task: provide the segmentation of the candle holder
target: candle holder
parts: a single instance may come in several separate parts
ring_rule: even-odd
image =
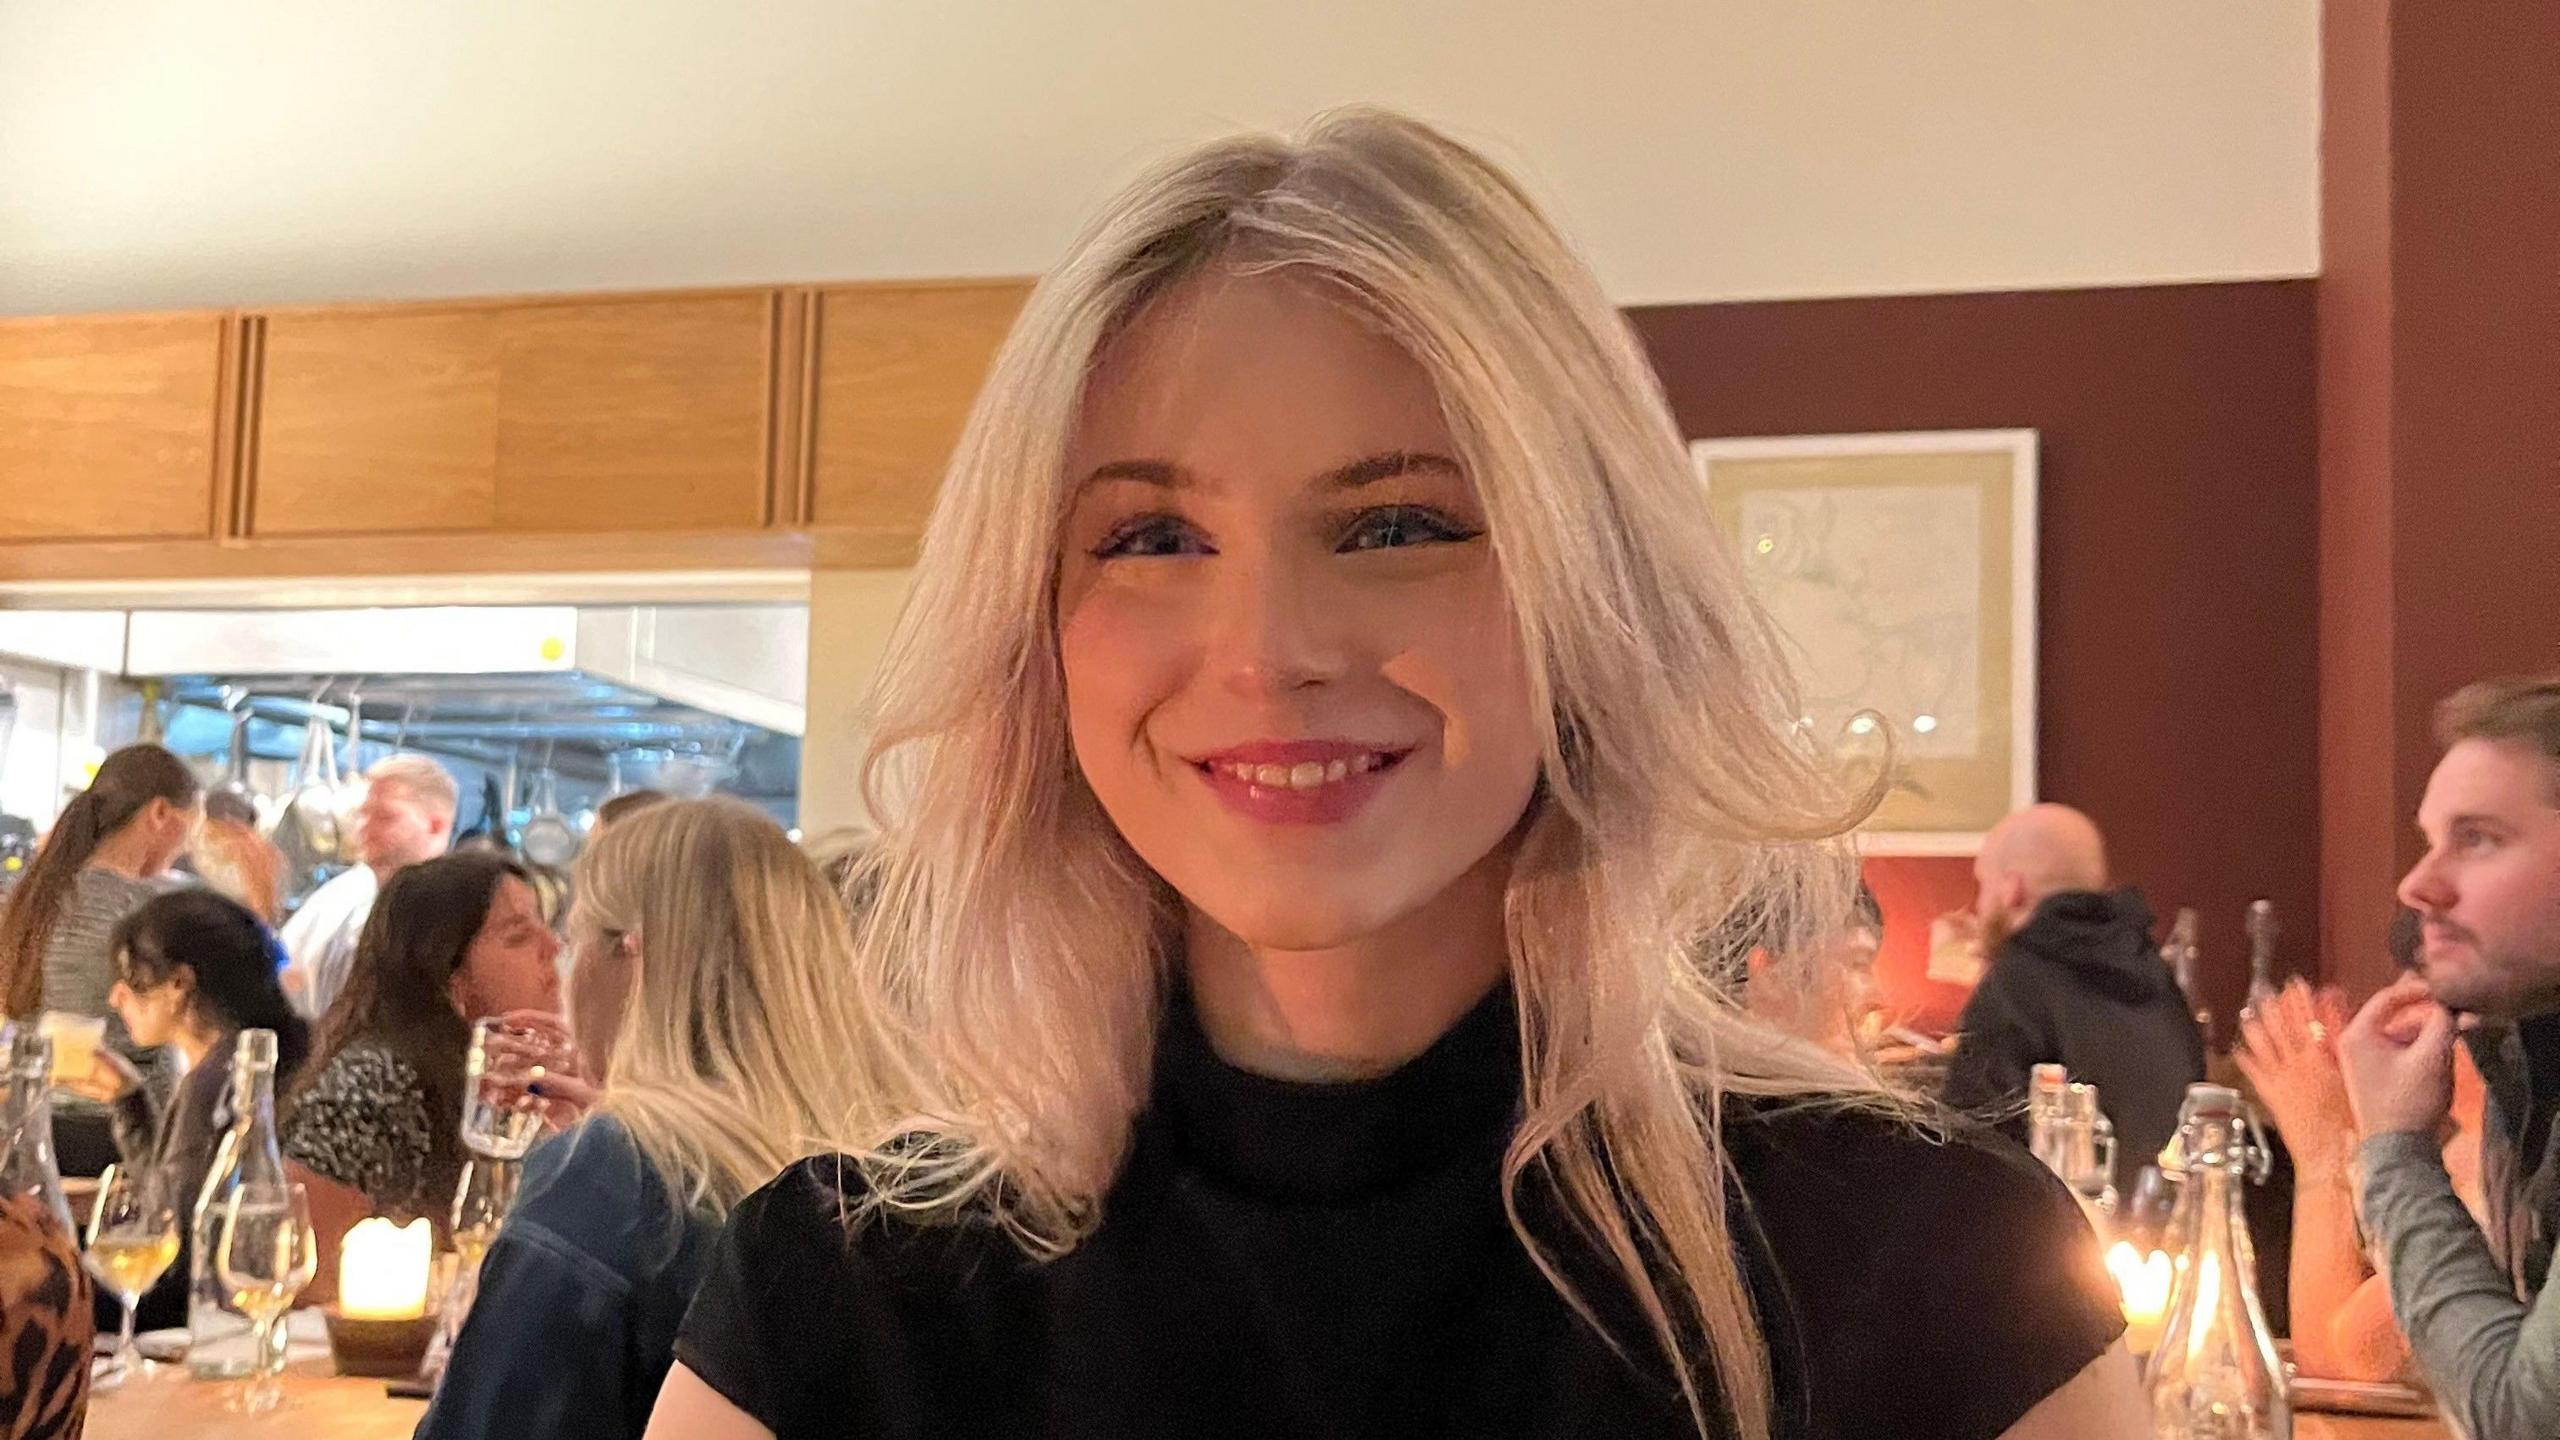
[[[437,1317],[432,1311],[408,1318],[384,1319],[349,1317],[333,1306],[323,1311],[336,1368],[339,1375],[378,1378],[408,1378],[418,1375],[429,1343],[437,1329]]]

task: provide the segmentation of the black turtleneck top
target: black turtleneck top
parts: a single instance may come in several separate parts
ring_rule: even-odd
[[[1419,1057],[1384,1077],[1352,1084],[1302,1084],[1257,1076],[1220,1061],[1179,999],[1163,1024],[1153,1096],[1094,1233],[1064,1258],[1035,1263],[989,1224],[844,1223],[855,1168],[839,1156],[804,1160],[735,1210],[676,1345],[680,1362],[784,1440],[952,1440],[1450,1436],[1638,1440],[1696,1436],[1669,1369],[1608,1267],[1574,1245],[1571,1229],[1524,1184],[1524,1219],[1559,1258],[1618,1346],[1578,1316],[1538,1270],[1504,1218],[1497,1169],[1519,1109],[1516,1013],[1498,991]],[[2124,1327],[2092,1236],[2061,1185],[2007,1142],[1972,1130],[1940,1144],[1878,1119],[1828,1112],[1735,1108],[1727,1124],[1737,1251],[1770,1343],[1780,1437],[1988,1440],[2097,1358]]]

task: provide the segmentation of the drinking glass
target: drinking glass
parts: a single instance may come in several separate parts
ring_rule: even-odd
[[[318,1248],[305,1189],[299,1184],[258,1183],[239,1186],[226,1201],[216,1260],[219,1278],[235,1307],[252,1318],[256,1361],[253,1371],[227,1406],[237,1413],[263,1414],[282,1405],[280,1378],[285,1350],[279,1330],[296,1297],[317,1274]]]
[[[542,1070],[562,1068],[568,1053],[565,1036],[547,1029],[515,1024],[494,1016],[475,1022],[466,1061],[466,1085],[461,1139],[474,1154],[506,1162],[523,1158],[543,1131],[543,1111],[538,1099],[525,1088]]]
[[[106,1388],[120,1384],[142,1364],[135,1342],[136,1305],[173,1263],[180,1246],[179,1210],[170,1173],[154,1166],[110,1166],[102,1173],[89,1224],[84,1264],[97,1281],[120,1300],[122,1307],[120,1337],[113,1361],[92,1384]]]
[[[466,1161],[451,1215],[455,1253],[452,1277],[439,1308],[439,1330],[434,1353],[446,1354],[458,1336],[475,1299],[480,1266],[512,1201],[517,1182],[517,1163],[477,1156]]]
[[[465,1162],[451,1215],[452,1233],[457,1251],[461,1254],[466,1273],[475,1272],[505,1215],[514,1195],[518,1168],[515,1162],[476,1156]]]

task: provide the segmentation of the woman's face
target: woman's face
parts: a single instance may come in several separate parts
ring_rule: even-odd
[[[544,919],[532,887],[511,874],[500,877],[489,912],[452,981],[454,1003],[466,1019],[479,1019],[518,1010],[557,1011],[560,1004],[560,984],[555,962],[560,943]]]
[[[202,820],[201,798],[182,805],[157,796],[145,805],[136,817],[150,843],[140,869],[146,878],[166,871],[188,844]]]
[[[138,990],[130,980],[120,977],[111,988],[108,1002],[120,1018],[138,1048],[153,1048],[169,1043],[178,1036],[191,987],[190,972],[182,969],[160,983]]]
[[[1089,388],[1068,473],[1075,490],[1063,536],[1058,608],[1071,744],[1084,778],[1131,847],[1207,918],[1260,949],[1309,950],[1350,943],[1416,911],[1506,840],[1531,800],[1541,755],[1526,666],[1475,487],[1461,468],[1430,377],[1404,351],[1351,314],[1286,278],[1208,275],[1160,299],[1104,354]]]

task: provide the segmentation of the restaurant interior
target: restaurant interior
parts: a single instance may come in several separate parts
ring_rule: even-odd
[[[1901,768],[1855,845],[1874,913],[1850,1041],[1918,1090],[1946,1086],[1995,957],[1974,927],[1995,827],[2031,806],[2065,806],[2103,832],[2105,885],[2137,889],[2157,961],[2228,1113],[2188,1091],[2165,1156],[2088,1073],[2036,1076],[2020,1134],[2089,1208],[2138,1354],[2230,1326],[2284,1424],[2113,1433],[2437,1440],[2461,1422],[2419,1336],[2387,1375],[2321,1371],[2303,1352],[2294,1233],[2311,1171],[2231,1054],[2291,980],[2337,992],[2343,1017],[2394,981],[2395,890],[2430,844],[2415,822],[2441,753],[2436,705],[2470,682],[2560,669],[2560,5],[2522,0],[2441,9],[2361,0],[2043,0],[1223,6],[652,0],[446,7],[120,2],[0,6],[0,896],[27,871],[112,752],[153,743],[247,807],[284,859],[277,922],[353,871],[365,771],[391,755],[427,755],[453,780],[449,836],[520,858],[570,968],[570,880],[616,795],[733,796],[824,863],[871,837],[870,702],[956,442],[1025,300],[1108,195],[1192,144],[1370,102],[1437,124],[1517,177],[1585,258],[1642,348],[1703,490],[1804,681],[1804,725]],[[473,1291],[453,1214],[327,1238],[328,1283],[271,1327],[280,1377],[245,1414],[235,1373],[190,1369],[184,1308],[122,1354],[103,1271],[88,1437],[475,1434],[421,1423]],[[2182,1227],[2220,1165],[2242,1222],[2234,1258]],[[53,1180],[77,1235],[101,1234],[110,1189],[94,1174]],[[2247,1277],[2248,1308],[2193,1296],[2203,1271]],[[478,1183],[511,1186],[515,1155],[473,1144]],[[52,1054],[102,1043],[44,1008]],[[2180,1146],[2220,1137],[2182,1178]]]

